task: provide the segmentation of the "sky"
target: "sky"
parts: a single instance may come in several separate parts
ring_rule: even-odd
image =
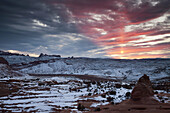
[[[0,0],[0,49],[1,50],[18,53],[29,54],[32,56],[37,56],[41,53],[50,54],[59,54],[64,57],[72,56],[79,57],[88,57],[126,59],[156,58],[170,58],[170,0]]]

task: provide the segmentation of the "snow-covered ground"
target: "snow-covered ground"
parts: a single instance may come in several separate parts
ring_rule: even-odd
[[[24,76],[26,77],[22,77],[4,78],[0,79],[0,84],[5,83],[11,90],[16,88],[19,90],[16,90],[7,96],[4,96],[0,97],[0,113],[1,111],[12,112],[38,112],[42,113],[51,112],[59,112],[60,110],[64,110],[71,109],[69,110],[78,112],[77,108],[79,103],[83,102],[88,103],[88,101],[90,105],[83,110],[88,111],[90,111],[90,109],[93,109],[100,106],[100,105],[115,104],[119,103],[126,99],[130,98],[130,94],[134,86],[128,83],[123,83],[108,81],[95,81],[83,80],[73,77],[50,77],[52,78],[46,77],[38,77]],[[165,103],[169,103],[169,101],[170,97],[167,97],[161,96],[161,98],[155,95],[156,99],[161,102],[164,101]],[[160,95],[162,92],[167,93],[166,91],[162,90],[156,90]]]
[[[77,110],[77,106],[79,101],[87,100],[91,100],[96,101],[90,105],[92,106],[90,107],[95,107],[99,105],[102,105],[109,104],[109,102],[107,98],[110,97],[114,98],[114,102],[116,103],[120,103],[122,101],[126,99],[125,96],[126,92],[131,92],[132,89],[128,89],[121,87],[122,88],[117,88],[115,87],[115,83],[109,81],[107,82],[102,82],[98,83],[85,80],[81,80],[76,78],[70,77],[54,77],[50,78],[42,77],[43,78],[27,77],[18,78],[14,77],[16,78],[8,78],[0,79],[0,82],[5,82],[10,85],[13,84],[13,88],[15,86],[19,86],[20,88],[17,92],[13,92],[13,93],[7,96],[0,97],[0,111],[5,110],[15,112],[49,112],[54,110],[67,109],[68,107],[74,110]],[[107,93],[107,92],[111,91],[115,91],[117,93],[113,94]],[[106,92],[106,96],[102,98],[101,94],[105,94]],[[95,95],[97,96],[92,96]]]
[[[159,60],[161,59],[153,60],[125,60],[105,59],[99,59],[81,58],[68,59],[64,58],[66,59],[59,59],[54,61],[56,62],[47,63],[43,63],[30,67],[19,70],[24,73],[37,74],[72,74],[89,75],[93,75],[104,76],[110,78],[120,78],[123,80],[136,80],[142,76],[144,74],[146,74],[151,77],[149,78],[152,80],[160,78],[169,77],[170,77],[170,60]]]
[[[152,80],[168,77],[170,77],[170,59],[165,59],[135,60],[128,60],[110,59],[90,58],[59,58],[46,56],[40,57],[18,56],[13,55],[11,56],[5,56],[1,55],[0,57],[4,57],[9,63],[9,64],[13,66],[13,68],[18,70],[22,73],[29,74],[70,74],[89,75],[93,75],[102,76],[113,79],[120,79],[125,81],[128,80],[136,80],[142,76],[143,74],[147,74],[150,78]],[[42,62],[45,61],[47,62]]]
[[[27,75],[20,72],[12,70],[8,65],[4,64],[0,64],[0,77],[9,76],[22,76]]]

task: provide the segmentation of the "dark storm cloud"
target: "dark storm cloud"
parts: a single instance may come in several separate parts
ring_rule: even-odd
[[[97,46],[93,44],[90,40],[88,40],[85,36],[74,33],[67,33],[63,34],[59,34],[55,35],[51,34],[46,35],[38,42],[40,43],[47,42],[38,47],[34,48],[28,52],[35,52],[39,54],[42,52],[49,54],[58,53],[56,54],[61,54],[63,56],[82,56],[82,57],[86,56],[95,57],[95,55],[87,51],[92,50],[94,50],[98,48]]]
[[[37,53],[43,51],[44,47],[45,47],[52,44],[44,42],[43,43],[43,39],[44,35],[48,34],[59,35],[67,33],[77,33],[77,30],[74,24],[69,23],[69,13],[67,10],[67,8],[62,5],[56,5],[54,6],[50,4],[48,4],[48,0],[28,0],[16,0],[18,1],[10,0],[1,0],[0,3],[0,15],[1,13],[0,24],[1,28],[0,29],[0,49],[4,49],[5,50],[10,49],[14,49],[22,51],[27,51],[36,52],[32,50],[39,48],[42,50]],[[50,54],[53,50],[52,49],[48,51]],[[60,39],[55,39],[54,42],[58,41]],[[65,51],[67,50],[63,48],[64,52]],[[55,53],[59,52],[60,51],[55,51]],[[88,40],[87,45],[88,43],[90,44]],[[69,44],[71,45],[71,41]]]
[[[69,29],[67,22],[68,21],[67,12],[65,8],[66,7],[59,6],[59,5],[55,7],[50,6],[41,0],[21,0],[17,1],[11,0],[1,0],[0,3],[1,4],[0,11],[2,17],[0,20],[1,22],[5,22],[0,24],[4,26],[4,27],[9,28],[8,24],[9,25],[22,25],[28,26],[32,23],[33,19],[39,20],[41,22],[58,31],[55,32],[63,32],[64,30],[67,32],[75,32],[75,30],[71,29]],[[53,22],[56,18],[58,22]],[[44,29],[43,33],[45,31]]]
[[[9,49],[15,49],[21,51],[26,51],[38,53],[43,52],[53,54],[74,55],[81,56],[79,55],[95,56],[96,53],[91,53],[91,51],[102,51],[100,55],[102,56],[104,53],[100,47],[97,47],[97,43],[98,45],[107,47],[108,46],[113,45],[119,50],[120,44],[124,44],[128,43],[132,41],[137,41],[141,39],[140,35],[153,36],[161,35],[169,33],[169,26],[168,28],[169,18],[167,14],[166,20],[158,23],[151,22],[152,26],[156,27],[145,26],[151,23],[145,23],[162,16],[169,11],[170,7],[170,0],[0,0],[0,12],[1,16],[0,21],[0,49],[8,50]],[[132,30],[126,33],[124,32],[125,26],[131,26]],[[154,39],[158,42],[161,41],[165,41],[165,39]],[[151,42],[153,41],[147,40],[143,42]],[[135,26],[139,24],[143,24],[144,25]],[[122,40],[121,37],[126,38]],[[116,40],[109,40],[113,38]],[[92,42],[96,42],[95,44]]]
[[[130,20],[134,23],[138,22],[145,21],[152,19],[153,19],[160,16],[166,12],[170,9],[170,1],[168,0],[162,0],[158,1],[159,3],[154,6],[152,6],[150,0],[147,0],[149,1],[143,3],[140,5],[138,6],[140,7],[134,8],[135,9],[128,11],[127,9],[128,13],[128,18],[130,18]],[[132,4],[128,3],[129,5],[130,8]]]
[[[92,12],[99,13],[97,12],[103,13],[107,10],[110,10],[114,12],[119,12],[126,13],[128,18],[132,21],[130,22],[138,22],[150,20],[160,16],[166,12],[169,11],[170,7],[170,1],[168,0],[141,0],[141,2],[142,3],[138,4],[139,0],[100,0],[82,0],[84,1],[78,0],[62,0],[54,1],[56,0],[51,0],[51,4],[62,4],[66,6],[77,16],[83,16],[85,17],[87,13]],[[114,18],[118,18],[116,17],[120,15],[111,15],[113,19]],[[155,5],[152,5],[153,2],[159,2]]]

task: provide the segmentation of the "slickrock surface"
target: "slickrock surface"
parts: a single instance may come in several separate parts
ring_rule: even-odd
[[[149,76],[145,75],[141,77],[138,81],[138,82],[134,88],[131,95],[131,99],[134,101],[136,101],[146,97],[150,97],[154,95],[154,90],[153,92],[152,86],[150,81]]]
[[[121,103],[117,105],[111,105],[111,104],[103,106],[100,106],[100,110],[99,113],[132,113],[170,113],[170,104],[166,103],[161,103],[154,99],[154,94],[150,80],[148,76],[147,75],[143,75],[138,81],[131,94],[131,98],[127,100],[126,100]],[[94,112],[89,112],[92,113]],[[94,113],[96,113],[95,111]]]
[[[8,60],[6,60],[2,57],[0,57],[0,64],[5,64],[9,65],[10,64],[6,61]]]

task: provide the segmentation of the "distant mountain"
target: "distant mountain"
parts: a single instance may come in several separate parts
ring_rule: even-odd
[[[39,56],[40,57],[56,57],[60,58],[62,56],[60,55],[49,55],[41,53]]]

